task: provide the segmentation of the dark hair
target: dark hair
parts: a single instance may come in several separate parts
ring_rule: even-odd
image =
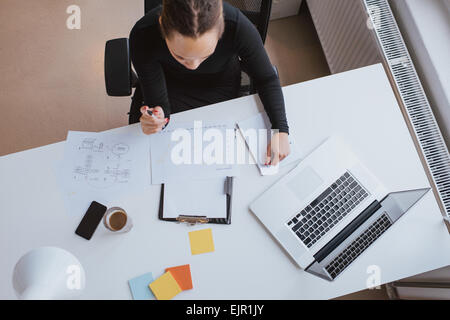
[[[224,30],[223,5],[222,0],[163,0],[163,3],[161,17],[161,30],[163,37],[167,38],[170,37],[172,31],[176,31],[185,36],[196,38],[217,27],[220,38]]]

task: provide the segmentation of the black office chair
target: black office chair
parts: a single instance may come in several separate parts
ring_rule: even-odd
[[[120,38],[107,41],[105,48],[105,81],[107,94],[110,96],[131,96],[133,88],[137,88],[139,83],[138,77],[131,67],[129,44],[128,38]],[[271,9],[272,0],[228,0],[227,2],[241,10],[244,15],[255,25],[260,34],[261,38],[264,44],[266,38]],[[256,93],[251,80],[245,72],[243,65],[242,67],[242,76],[240,92],[240,96]],[[145,13],[162,4],[162,0],[145,0]],[[143,100],[141,90],[136,90],[132,98],[133,99]]]

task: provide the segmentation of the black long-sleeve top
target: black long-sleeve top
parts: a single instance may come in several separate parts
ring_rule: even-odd
[[[246,67],[246,71],[252,79],[274,129],[279,129],[280,132],[290,132],[287,122],[283,95],[278,77],[271,63],[265,50],[260,36],[254,25],[242,14],[240,10],[224,2],[224,11],[225,26],[223,35],[218,42],[214,53],[205,60],[201,64],[196,70],[189,70],[172,57],[161,34],[159,25],[160,7],[151,11],[136,23],[130,34],[130,46],[131,58],[142,88],[145,104],[151,107],[161,106],[166,117],[170,116],[171,108],[166,80],[169,77],[181,85],[186,84],[186,89],[193,85],[212,84],[219,79],[223,79],[230,70],[230,66],[239,59]]]

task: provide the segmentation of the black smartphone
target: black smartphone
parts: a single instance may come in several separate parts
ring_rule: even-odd
[[[75,232],[78,235],[88,240],[90,240],[97,227],[104,215],[107,209],[107,207],[95,201],[93,201],[89,207],[80,223]]]

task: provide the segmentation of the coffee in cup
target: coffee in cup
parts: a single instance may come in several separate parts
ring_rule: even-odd
[[[104,217],[104,223],[105,227],[111,231],[116,232],[127,232],[132,229],[132,225],[131,218],[129,217],[124,209],[117,207],[112,207],[107,210]]]

